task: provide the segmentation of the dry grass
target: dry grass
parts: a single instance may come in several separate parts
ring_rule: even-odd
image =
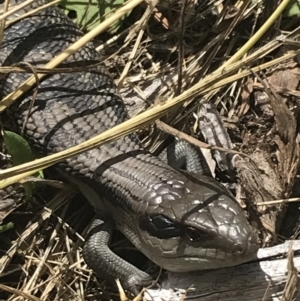
[[[285,67],[300,51],[291,47],[298,33],[289,33],[294,27],[292,20],[282,20],[280,16],[283,7],[289,1],[283,1],[281,8],[276,6],[277,1],[198,1],[167,1],[158,6],[151,5],[146,8],[137,0],[131,2],[105,23],[88,34],[81,40],[47,65],[44,69],[53,69],[69,54],[104,30],[130,8],[140,5],[144,13],[127,29],[108,40],[99,50],[115,47],[119,49],[104,62],[113,74],[120,69],[116,79],[120,88],[128,85],[141,94],[140,83],[149,79],[161,78],[170,73],[156,99],[156,105],[144,103],[147,110],[122,124],[72,149],[16,167],[0,171],[0,188],[15,183],[43,168],[48,167],[73,155],[117,138],[132,131],[141,129],[159,118],[171,126],[195,136],[193,113],[197,112],[200,102],[204,99],[215,103],[229,125],[231,120],[242,123],[246,129],[239,133],[238,151],[244,153],[256,163],[249,141],[255,136],[256,148],[270,158],[277,154],[278,164],[273,165],[277,180],[281,171],[278,195],[274,195],[267,186],[265,195],[256,197],[255,190],[244,185],[249,181],[249,174],[244,173],[244,160],[237,168],[241,181],[242,197],[253,195],[260,206],[280,196],[288,197],[294,190],[294,182],[298,167],[298,147],[293,139],[283,142],[282,136],[274,134],[277,142],[275,152],[264,149],[269,132],[274,130],[274,123],[280,124],[275,115],[273,125],[257,134],[251,131],[249,119],[259,128],[264,123],[263,116],[259,117],[250,101],[250,97],[255,89],[267,89],[260,77],[269,79],[278,66]],[[69,201],[74,195],[74,190],[67,188],[46,199],[44,204],[36,201],[17,206],[8,216],[16,225],[7,235],[2,252],[0,260],[0,276],[3,299],[12,300],[106,300],[110,298],[119,299],[118,295],[112,287],[98,281],[82,260],[81,247],[93,213],[87,204],[81,207]],[[262,241],[267,233],[276,236],[278,215],[283,207],[284,199],[279,207],[274,208],[275,214],[259,221]],[[165,140],[165,134],[151,127],[141,133],[145,144],[155,151]],[[44,74],[34,75],[23,85],[23,89],[15,92],[0,103],[1,112],[35,83],[37,75],[41,80]],[[284,95],[287,102],[294,103],[292,96],[299,94],[294,88],[274,84],[271,90]],[[268,9],[273,4],[275,13],[271,15]],[[260,171],[246,165],[253,174]],[[286,148],[295,150],[290,155]],[[286,31],[278,35],[278,29]],[[46,197],[48,190],[40,195]],[[120,64],[120,57],[126,62]],[[120,246],[116,245],[114,250],[119,250]]]

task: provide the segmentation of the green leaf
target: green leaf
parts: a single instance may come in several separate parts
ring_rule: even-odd
[[[98,25],[109,16],[113,13],[120,7],[124,4],[125,0],[75,0],[77,1],[71,0],[66,0],[60,4],[63,8],[70,12],[75,10],[76,14],[76,22],[80,28],[89,31]],[[111,26],[110,31],[112,33],[116,32],[119,28],[121,26],[122,22],[126,16],[125,14],[123,17],[119,19],[116,23]]]
[[[14,226],[15,225],[11,222],[9,222],[9,223],[1,225],[0,228],[0,233],[6,232],[7,231],[13,228]]]
[[[3,134],[4,141],[6,145],[8,152],[11,156],[13,165],[16,166],[36,159],[36,157],[37,157],[33,151],[30,147],[28,143],[24,138],[17,134],[13,132],[8,131],[4,131]],[[23,184],[27,197],[32,196],[33,192],[35,188],[35,183],[29,182],[27,182]],[[44,178],[43,172],[41,170],[40,172],[34,175],[34,176],[42,178]]]
[[[292,0],[291,2],[284,11],[284,16],[289,17],[295,17],[295,16],[299,17],[300,15],[300,1],[298,0]]]

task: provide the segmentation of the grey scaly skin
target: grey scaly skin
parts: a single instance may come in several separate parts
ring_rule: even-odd
[[[152,280],[150,276],[112,253],[108,246],[111,234],[114,228],[119,229],[137,248],[154,262],[166,270],[180,272],[227,267],[243,263],[254,257],[258,248],[255,237],[242,209],[230,193],[215,180],[205,176],[175,170],[144,150],[136,135],[130,134],[115,141],[73,157],[57,166],[81,191],[95,209],[97,217],[87,238],[83,253],[86,261],[100,276],[111,281],[118,277],[123,287],[135,293]],[[10,108],[10,112],[14,117],[21,131],[28,114],[29,117],[24,130],[24,135],[31,145],[45,155],[58,152],[78,144],[128,119],[126,109],[113,81],[104,69],[98,66],[84,72],[62,73],[48,76],[39,83],[37,96],[32,108],[29,112],[33,91],[29,91]],[[70,20],[57,8],[48,8],[43,11],[6,27],[0,51],[0,62],[3,67],[22,62],[28,62],[34,66],[42,66],[83,35]],[[61,66],[83,66],[101,61],[91,42],[67,59]],[[21,84],[30,75],[19,73],[10,73],[0,81],[0,97],[2,98]],[[38,1],[26,10],[42,5],[44,1]],[[14,0],[15,4],[23,1]]]

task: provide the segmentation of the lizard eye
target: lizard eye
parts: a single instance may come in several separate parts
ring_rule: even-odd
[[[187,237],[188,237],[190,241],[194,242],[198,242],[202,240],[205,236],[205,234],[198,230],[192,227],[187,227],[185,231]]]

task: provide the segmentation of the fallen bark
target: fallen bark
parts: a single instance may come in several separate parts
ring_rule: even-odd
[[[294,241],[287,241],[283,244],[272,247],[259,250],[256,260],[239,266],[219,270],[205,271],[198,273],[180,274],[168,273],[168,277],[162,284],[161,289],[148,289],[144,296],[144,301],[177,301],[181,300],[208,301],[263,301],[261,300],[275,301],[300,300],[300,293],[294,291],[299,289],[300,251],[300,240]],[[294,255],[288,257],[288,254]]]

